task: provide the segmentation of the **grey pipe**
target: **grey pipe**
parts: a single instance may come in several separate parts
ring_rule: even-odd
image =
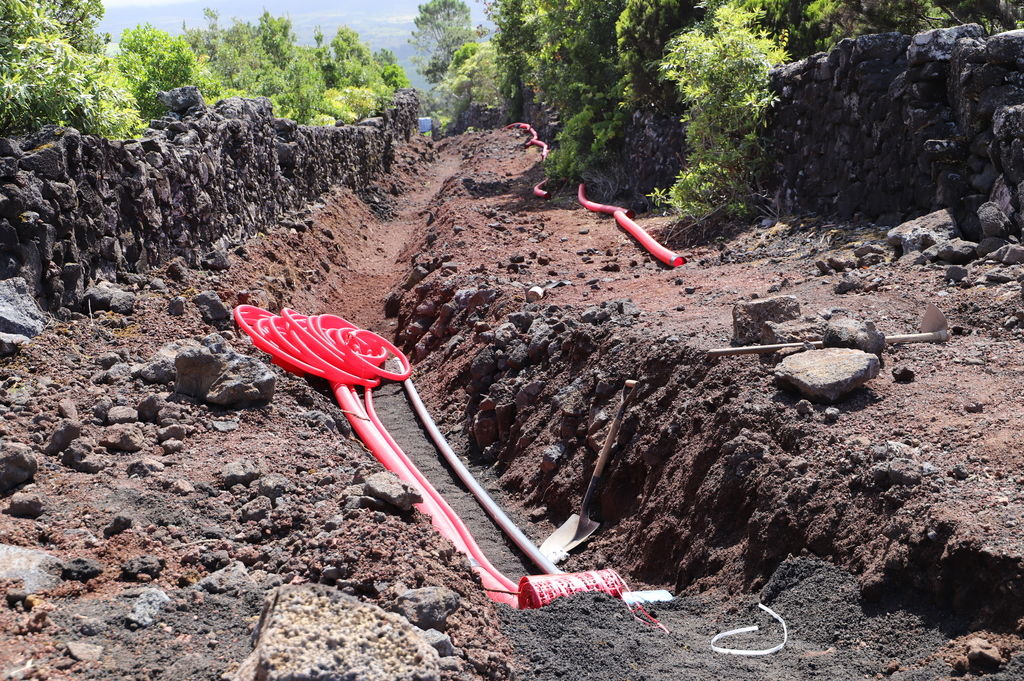
[[[421,422],[426,429],[432,440],[461,481],[470,491],[493,520],[524,554],[545,574],[562,574],[563,572],[553,564],[504,512],[474,477],[450,447],[430,416],[418,393],[412,380],[407,378],[403,383],[408,397]]]

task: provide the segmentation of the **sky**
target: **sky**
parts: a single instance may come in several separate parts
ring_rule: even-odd
[[[423,0],[264,0],[260,3],[249,0],[103,0],[105,15],[99,26],[99,31],[109,33],[115,43],[123,30],[146,22],[171,33],[180,33],[184,23],[191,27],[204,25],[203,11],[207,6],[219,12],[222,25],[235,18],[253,22],[265,9],[273,14],[290,16],[300,43],[312,43],[313,30],[318,25],[330,37],[339,25],[349,25],[374,49],[387,48],[394,51],[415,85],[422,87],[424,83],[415,73],[411,61],[414,52],[407,42],[414,27],[413,21]],[[472,9],[474,25],[484,24],[483,4],[478,0],[466,0]]]

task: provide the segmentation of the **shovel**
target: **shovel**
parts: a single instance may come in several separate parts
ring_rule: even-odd
[[[920,333],[896,335],[885,335],[886,344],[897,344],[931,342],[946,342],[949,337],[947,321],[942,312],[934,304],[928,303],[920,323]],[[815,341],[807,343],[790,343],[771,345],[760,345],[741,347],[721,348],[709,350],[706,356],[713,357],[732,355],[757,354],[766,354],[786,349],[799,348],[810,345],[816,348],[823,347],[823,341]]]
[[[568,552],[586,541],[599,527],[600,523],[590,518],[590,508],[594,492],[600,484],[620,427],[624,411],[632,396],[637,382],[633,380],[627,380],[624,385],[619,406],[612,421],[593,473],[583,498],[579,514],[574,514],[543,542],[540,548],[541,553],[551,561],[556,564],[568,557]]]

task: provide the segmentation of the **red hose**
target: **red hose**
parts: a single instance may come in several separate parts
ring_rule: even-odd
[[[518,129],[526,131],[531,135],[531,139],[524,143],[524,149],[534,145],[541,149],[541,156],[542,160],[546,159],[549,153],[549,146],[544,142],[539,139],[538,134],[534,128],[528,124],[524,123],[515,123],[505,126],[505,129]]]
[[[630,234],[656,258],[670,267],[677,267],[686,263],[685,258],[668,249],[659,243],[642,228],[633,221],[635,215],[632,211],[619,207],[596,203],[588,200],[585,194],[585,185],[581,183],[578,189],[578,199],[581,205],[591,211],[612,214],[619,226]]]
[[[631,210],[625,209],[620,207],[596,203],[588,200],[585,195],[585,185],[581,183],[578,189],[578,202],[588,210],[596,212],[606,213],[612,215],[617,211],[621,211],[626,213],[627,217],[631,218],[635,217],[635,213]]]
[[[424,501],[415,507],[430,516],[434,529],[451,541],[460,552],[469,557],[488,595],[494,600],[516,606],[517,598],[515,593],[517,585],[500,573],[487,559],[460,518],[419,471],[382,425],[373,408],[371,389],[379,384],[381,379],[403,380],[412,374],[408,359],[392,344],[374,333],[356,327],[344,319],[331,315],[308,317],[285,308],[279,316],[256,307],[245,305],[234,308],[234,317],[240,328],[250,336],[257,347],[273,356],[274,363],[298,375],[310,374],[330,380],[336,397],[358,436],[382,464],[404,481],[420,490]],[[400,371],[388,371],[385,362],[393,356],[401,365]],[[356,385],[365,387],[364,401],[361,405],[354,389]]]
[[[668,249],[658,242],[628,216],[624,211],[618,210],[613,213],[618,224],[659,260],[670,267],[678,267],[686,263],[686,258]]]
[[[543,185],[547,182],[547,178],[536,185],[533,189],[533,194],[538,197],[544,199],[550,199],[551,193],[543,189]]]

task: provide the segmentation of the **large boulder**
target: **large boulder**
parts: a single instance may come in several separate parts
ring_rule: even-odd
[[[781,322],[798,319],[801,313],[799,303],[794,296],[778,296],[770,298],[747,301],[736,304],[733,309],[733,323],[734,329],[733,340],[740,345],[756,343],[761,339],[764,325],[768,322]]]
[[[28,285],[24,278],[17,277],[0,281],[0,333],[17,335],[33,338],[43,331],[45,323],[45,316],[30,293]]]
[[[929,62],[949,61],[957,41],[963,38],[982,38],[986,35],[983,27],[977,24],[968,24],[949,28],[940,28],[922,32],[913,36],[906,53],[908,62],[912,67]]]
[[[38,467],[36,459],[31,448],[22,444],[3,440],[0,444],[0,494],[4,494],[20,485],[33,479]]]
[[[406,620],[371,604],[363,603],[332,588],[321,585],[289,585],[280,587],[270,594],[254,634],[255,648],[233,676],[233,681],[434,681],[442,678],[437,652]]]
[[[880,370],[880,363],[877,356],[856,349],[836,348],[824,348],[819,350],[812,350],[788,356],[776,367],[775,374],[777,381],[785,387],[794,389],[806,398],[819,403],[833,403],[839,401],[849,393],[877,376]]]
[[[457,593],[445,587],[425,587],[416,589],[410,589],[401,594],[397,600],[396,607],[411,623],[422,629],[434,629],[440,631],[445,631],[447,627],[447,620],[460,606],[460,599]]]
[[[391,505],[403,511],[409,511],[413,505],[422,502],[422,497],[418,489],[404,482],[394,474],[386,471],[381,471],[368,477],[364,484],[364,494],[368,496]]]
[[[829,322],[823,336],[823,346],[829,347],[857,349],[880,357],[886,345],[884,334],[878,331],[873,322],[862,322],[858,320],[847,318],[833,318]]]
[[[997,34],[990,37],[986,42],[986,57],[989,62],[1000,64],[1011,64],[1017,66],[1024,66],[1024,30],[1018,29]]]
[[[901,254],[924,250],[937,243],[950,241],[961,236],[951,213],[944,209],[903,223],[889,231],[887,235],[887,242],[899,250]]]
[[[268,402],[272,399],[276,385],[276,376],[267,365],[257,359],[240,354],[233,350],[219,334],[211,334],[203,339],[200,346],[185,349],[175,357],[175,391],[217,405],[232,408],[240,408]]]
[[[82,303],[82,309],[86,312],[111,311],[119,314],[128,315],[133,314],[136,298],[135,294],[124,290],[106,281],[102,281],[97,284],[88,288],[85,292]]]

